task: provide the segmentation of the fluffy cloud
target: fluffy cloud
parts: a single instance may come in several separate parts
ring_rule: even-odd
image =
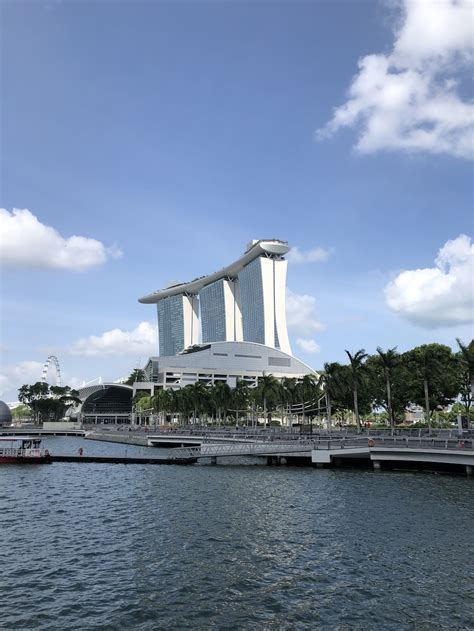
[[[320,347],[314,339],[297,338],[296,343],[299,348],[304,352],[309,353],[320,353]]]
[[[11,213],[5,209],[0,209],[0,258],[2,263],[9,266],[78,271],[82,271],[104,263],[108,257],[117,258],[123,254],[117,247],[107,248],[99,241],[81,236],[62,237],[54,228],[41,223],[28,209],[14,209]]]
[[[401,27],[395,30],[395,40],[391,54],[372,54],[359,59],[359,70],[349,89],[349,98],[346,103],[336,109],[330,122],[316,133],[319,138],[327,137],[344,127],[359,127],[360,133],[356,149],[366,153],[384,150],[421,151],[465,158],[472,157],[474,145],[474,103],[462,99],[457,89],[463,78],[468,73],[474,50],[474,26],[472,0],[438,0],[434,3],[423,0],[401,0],[397,3],[402,14]]]
[[[287,324],[289,331],[297,335],[296,343],[299,348],[305,352],[310,353],[314,353],[319,352],[320,348],[315,340],[311,336],[318,332],[322,331],[325,327],[318,319],[316,313],[316,300],[313,296],[305,294],[297,294],[287,289],[286,296],[286,312]]]
[[[88,337],[77,340],[73,345],[71,349],[71,353],[76,355],[95,356],[147,356],[157,354],[158,342],[157,327],[148,322],[144,321],[131,331],[125,331],[117,328],[105,332],[99,336],[92,335]]]
[[[0,375],[0,397],[12,402],[17,400],[18,390],[22,385],[35,383],[42,380],[43,363],[36,361],[31,360],[27,361],[22,361],[15,365],[7,366],[3,367],[3,371]],[[82,387],[83,383],[83,379],[69,375],[61,370],[62,378],[62,385],[67,385],[74,388]],[[50,369],[46,378],[47,382],[54,385],[56,384],[56,377],[54,369]]]
[[[474,246],[468,236],[462,235],[453,240],[449,240],[440,250],[435,260],[434,267],[401,272],[385,289],[385,300],[390,309],[413,323],[426,328],[435,328],[443,326],[453,326],[474,321],[474,300],[473,296],[474,278]]]
[[[322,262],[327,260],[331,253],[331,250],[327,250],[323,248],[319,247],[310,250],[304,251],[301,250],[297,247],[293,247],[289,252],[286,257],[289,262],[299,264],[303,263]]]

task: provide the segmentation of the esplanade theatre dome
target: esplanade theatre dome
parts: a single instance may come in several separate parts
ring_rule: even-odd
[[[12,421],[12,416],[11,411],[7,404],[5,402],[1,401],[0,402],[0,426],[10,425]]]

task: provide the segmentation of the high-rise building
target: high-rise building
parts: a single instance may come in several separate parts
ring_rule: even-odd
[[[273,239],[252,241],[239,259],[222,270],[186,283],[176,284],[141,298],[140,303],[157,303],[158,313],[160,356],[176,355],[199,342],[199,302],[200,307],[201,339],[203,343],[222,342],[254,342],[291,354],[286,324],[285,293],[287,262],[283,256],[290,250],[287,242]]]
[[[176,355],[185,348],[197,343],[199,338],[198,301],[197,297],[192,295],[190,296],[180,293],[180,294],[168,296],[157,302],[160,355]]]
[[[199,294],[201,314],[202,342],[233,341],[243,341],[242,320],[239,286],[235,279],[223,278],[202,288]]]

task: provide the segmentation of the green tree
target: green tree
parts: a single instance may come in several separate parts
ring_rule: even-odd
[[[231,402],[231,390],[228,384],[223,381],[219,381],[209,388],[210,394],[209,394],[211,403],[214,408],[219,426],[221,425],[222,421],[226,422],[227,416],[227,410],[230,406]]]
[[[264,418],[264,426],[267,427],[269,419],[271,422],[271,412],[275,407],[279,392],[279,381],[271,374],[263,374],[263,376],[258,378],[258,384],[255,390],[255,394],[256,400],[262,409]]]
[[[336,362],[328,363],[327,361],[324,365],[324,369],[319,376],[319,384],[324,394],[326,405],[326,411],[328,427],[331,427],[332,421],[332,416],[333,404],[337,404],[338,395],[340,397],[343,386],[341,382],[341,365]]]
[[[247,415],[250,399],[250,389],[244,381],[239,379],[236,384],[236,387],[232,390],[231,395],[231,403],[236,414],[236,423],[239,424],[239,418],[240,412],[244,411]]]
[[[404,354],[403,359],[409,369],[408,373],[410,382],[411,402],[421,406],[425,408],[425,420],[431,433],[431,420],[432,412],[438,408],[443,408],[453,402],[461,391],[462,373],[459,363],[451,349],[444,345],[434,343],[417,347]]]
[[[284,377],[279,384],[279,394],[278,396],[281,407],[282,423],[283,425],[284,413],[285,409],[287,410],[291,410],[291,408],[297,401],[297,384],[298,382],[296,378]]]
[[[393,367],[387,369],[378,353],[367,358],[365,365],[368,370],[367,378],[365,385],[369,390],[368,394],[373,406],[376,409],[382,408],[387,412],[386,416],[379,416],[380,420],[387,418],[387,423],[392,426],[391,418],[394,426],[404,421],[406,409],[411,404],[411,391],[409,386],[410,376],[410,372],[403,355],[399,355],[394,360]],[[388,396],[387,377],[389,378],[390,388],[391,416],[389,411]]]
[[[317,403],[321,391],[319,386],[317,377],[312,374],[307,374],[296,384],[296,394],[298,403],[300,403],[302,407],[302,423],[305,424],[306,416],[306,410],[308,409],[314,408]]]
[[[389,421],[392,432],[393,433],[395,421],[393,407],[393,397],[392,397],[394,373],[399,363],[400,357],[396,349],[398,347],[394,347],[385,351],[379,346],[377,348],[378,358],[383,371],[385,381],[386,395],[387,410],[389,417]]]
[[[460,394],[465,407],[467,416],[470,417],[470,409],[472,405],[474,394],[474,340],[471,340],[469,344],[465,344],[458,338],[456,338],[460,351],[458,354],[458,359],[460,363],[462,377],[461,390]]]
[[[132,385],[136,382],[141,382],[146,381],[146,377],[145,372],[141,369],[134,369],[128,378],[124,383],[126,385]]]
[[[24,385],[20,387],[18,397],[20,402],[26,405],[33,411],[36,422],[50,420],[56,421],[64,416],[68,408],[81,403],[78,392],[68,386],[50,386],[49,384],[41,382],[37,382],[32,385]]]
[[[193,413],[193,424],[197,423],[196,422],[197,415],[201,416],[201,415],[207,407],[209,402],[209,390],[203,383],[198,381],[197,383],[187,385],[185,388],[188,399],[192,407]]]
[[[353,395],[353,409],[356,419],[357,426],[360,431],[361,427],[359,409],[359,392],[362,382],[367,375],[367,370],[364,363],[368,356],[364,349],[360,349],[353,355],[347,350],[345,350],[350,362],[351,387]]]

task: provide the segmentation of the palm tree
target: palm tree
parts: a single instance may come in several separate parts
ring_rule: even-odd
[[[149,395],[145,395],[140,397],[137,401],[135,405],[135,409],[139,412],[140,420],[140,425],[141,423],[142,412],[149,411],[153,408],[152,401],[152,397]]]
[[[163,414],[165,418],[162,421],[166,420],[166,413],[170,411],[171,406],[172,396],[172,391],[167,390],[159,388],[161,389],[156,390],[153,396],[151,401],[152,405],[154,411],[158,412],[159,416]]]
[[[326,362],[324,365],[324,370],[320,375],[318,383],[324,392],[326,407],[328,428],[331,428],[332,422],[332,401],[336,398],[339,385],[339,372],[340,364],[334,362],[330,363]]]
[[[462,392],[462,397],[466,410],[467,416],[469,419],[470,409],[474,395],[474,339],[467,345],[462,342],[459,337],[456,340],[460,349],[461,361],[464,371],[464,380]]]
[[[307,403],[313,404],[319,397],[320,392],[317,378],[312,374],[307,374],[297,383],[296,390],[298,400],[302,405],[302,422],[304,425],[305,421],[306,407]]]
[[[396,350],[396,346],[384,352],[382,348],[378,345],[377,350],[380,362],[383,368],[386,383],[387,397],[387,404],[392,435],[394,430],[394,418],[392,400],[391,384],[394,370],[399,362],[399,355]]]
[[[280,381],[280,392],[279,396],[281,405],[282,423],[283,425],[284,411],[285,407],[291,410],[291,406],[296,402],[297,396],[296,388],[297,386],[297,378],[285,377]]]
[[[433,350],[432,345],[423,345],[414,350],[414,367],[423,381],[423,388],[425,404],[425,419],[427,423],[430,435],[432,430],[431,423],[430,396],[430,384],[433,382],[443,369],[443,366]]]
[[[231,393],[232,404],[236,414],[236,424],[239,425],[239,412],[245,410],[247,413],[250,396],[250,389],[245,381],[238,379],[236,386]]]
[[[263,373],[263,376],[258,378],[258,383],[256,391],[256,395],[263,408],[264,422],[264,426],[267,427],[267,407],[275,400],[278,395],[279,383],[277,379],[272,375]]]
[[[351,378],[351,383],[353,394],[354,411],[359,432],[361,428],[359,412],[358,399],[359,388],[365,371],[364,362],[368,356],[364,349],[360,349],[353,355],[347,350],[345,350],[350,362]]]
[[[223,414],[225,423],[227,416],[227,410],[229,406],[231,398],[231,390],[227,382],[217,381],[209,390],[209,396],[215,408],[219,426],[220,426],[222,419],[222,412]]]
[[[196,422],[197,413],[201,414],[205,408],[209,398],[209,390],[203,383],[198,381],[185,387],[187,391],[187,395],[190,402],[192,406],[193,414],[193,424],[197,423]]]

